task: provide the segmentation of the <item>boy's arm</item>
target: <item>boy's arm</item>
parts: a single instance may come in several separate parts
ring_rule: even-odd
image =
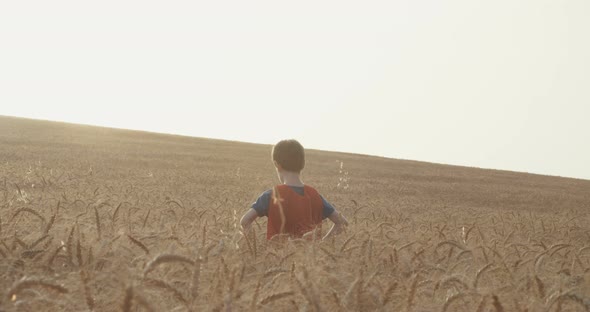
[[[241,219],[240,223],[244,232],[248,232],[250,228],[253,221],[258,217],[258,213],[252,208],[250,208],[243,216]]]
[[[341,214],[337,211],[334,211],[328,218],[334,223],[330,230],[328,232],[322,239],[324,240],[334,235],[336,235],[342,232],[348,224],[348,222],[346,218]]]
[[[266,191],[260,195],[257,199],[252,205],[250,209],[243,215],[240,222],[242,229],[244,233],[248,232],[252,223],[255,219],[259,217],[266,216],[267,214],[269,204],[272,192],[272,189]]]

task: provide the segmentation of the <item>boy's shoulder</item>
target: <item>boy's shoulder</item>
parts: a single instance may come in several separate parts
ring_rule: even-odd
[[[274,189],[281,190],[293,190],[297,192],[298,191],[307,191],[319,194],[319,193],[316,188],[310,185],[306,184],[302,186],[295,186],[284,184],[279,184],[268,190],[266,192],[270,191],[272,193]]]
[[[277,187],[281,188],[286,187],[291,188],[287,185],[278,185],[269,189],[268,189],[261,194],[251,206],[258,214],[258,216],[267,216],[269,207],[271,204],[273,196],[273,190]],[[335,210],[333,206],[314,188],[306,185],[300,188],[305,194],[304,187],[307,186],[309,192],[313,192],[317,194],[316,200],[313,202],[321,202],[323,207],[323,217],[325,218],[331,215]],[[299,193],[295,189],[294,192]]]
[[[259,195],[258,199],[268,199],[273,196],[273,192],[277,191],[282,192],[291,190],[297,193],[302,194],[307,192],[311,193],[315,195],[321,196],[320,192],[314,187],[306,184],[303,186],[292,186],[284,184],[278,184],[266,190]]]
[[[274,186],[269,190],[272,190],[274,188],[308,188],[313,189],[315,190],[316,188],[308,184],[304,184],[303,186],[299,186],[284,184],[278,184]]]

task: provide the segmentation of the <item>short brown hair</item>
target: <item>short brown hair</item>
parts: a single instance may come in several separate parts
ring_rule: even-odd
[[[293,139],[288,140],[283,140],[279,142],[273,147],[272,152],[272,160],[277,162],[284,170],[292,172],[301,172],[305,165],[305,155],[303,146],[297,141]]]

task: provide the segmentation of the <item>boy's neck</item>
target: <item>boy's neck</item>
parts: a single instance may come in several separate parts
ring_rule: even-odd
[[[282,180],[283,184],[291,186],[304,186],[304,184],[301,179],[300,174],[300,173],[284,171],[285,172],[281,172]]]

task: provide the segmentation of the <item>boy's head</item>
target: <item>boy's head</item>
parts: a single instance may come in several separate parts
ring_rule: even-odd
[[[303,169],[305,165],[305,155],[303,146],[297,141],[293,139],[288,140],[283,140],[279,142],[273,147],[272,152],[272,159],[277,167],[285,171],[300,173]]]

